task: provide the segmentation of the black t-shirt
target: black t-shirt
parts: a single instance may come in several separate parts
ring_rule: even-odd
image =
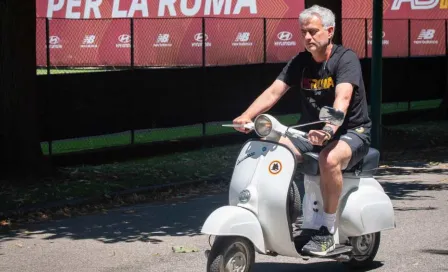
[[[343,124],[340,129],[344,130],[356,128],[362,126],[365,128],[371,128],[371,121],[368,115],[368,109],[365,90],[360,62],[357,56],[352,50],[345,48],[341,45],[334,45],[329,59],[321,63],[317,63],[308,51],[301,52],[290,60],[276,79],[281,80],[291,87],[299,87],[301,106],[301,117],[299,124],[311,122],[319,120],[319,111],[324,106],[328,106],[333,107],[335,99],[335,93],[336,85],[340,83],[351,83],[354,89],[352,94],[352,98]],[[323,124],[320,125],[303,127],[305,130],[322,128]]]

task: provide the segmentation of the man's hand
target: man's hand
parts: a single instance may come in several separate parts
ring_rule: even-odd
[[[233,120],[233,124],[238,125],[242,125],[253,122],[252,121],[251,118],[248,117],[244,115],[242,115]],[[250,130],[245,128],[241,126],[242,127],[235,127],[235,130],[248,134],[250,131]]]
[[[322,130],[310,130],[308,134],[308,139],[310,140],[311,144],[319,146],[325,145],[323,144],[330,139],[330,134]]]

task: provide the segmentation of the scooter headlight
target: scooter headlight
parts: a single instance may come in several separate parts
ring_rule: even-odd
[[[244,204],[245,203],[249,202],[249,201],[251,197],[250,191],[246,189],[242,191],[241,192],[239,196],[239,202]]]
[[[254,126],[255,132],[261,137],[265,137],[269,135],[271,133],[272,129],[272,122],[268,116],[264,115],[260,115],[255,119]]]

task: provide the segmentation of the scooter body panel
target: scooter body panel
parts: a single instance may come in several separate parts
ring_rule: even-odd
[[[344,182],[355,184],[359,182],[359,186],[347,192],[341,200],[340,215],[340,231],[348,237],[360,236],[366,234],[392,229],[395,227],[394,209],[391,200],[377,181],[373,178],[362,178],[358,181],[355,179],[346,179]]]
[[[390,229],[395,228],[394,210],[390,199],[384,191],[380,184],[373,178],[364,177],[360,178],[344,177],[342,190],[335,224],[337,235],[334,241],[342,243],[346,242],[348,238]],[[323,203],[320,188],[320,176],[305,176],[304,180],[305,184],[305,196],[303,202],[303,210],[304,216],[302,228],[316,229],[320,228],[318,217],[323,216]]]
[[[275,142],[256,139],[247,142],[243,147],[238,157],[231,180],[229,199],[230,205],[237,205],[252,211],[257,216],[263,230],[265,246],[267,250],[286,256],[298,256],[291,234],[292,228],[291,223],[288,217],[289,212],[287,203],[289,190],[295,170],[296,163],[294,154],[285,146]],[[245,189],[249,190],[251,197],[247,203],[239,203],[238,197],[240,192]]]
[[[258,252],[265,254],[266,252],[262,228],[256,216],[250,211],[241,207],[233,206],[224,206],[215,210],[206,220],[202,228],[201,232],[205,234],[220,236],[241,236],[250,240],[254,245]]]

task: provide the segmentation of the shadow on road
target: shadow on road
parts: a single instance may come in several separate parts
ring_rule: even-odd
[[[215,209],[228,203],[228,197],[225,193],[220,195],[215,195],[205,196],[201,198],[160,205],[142,205],[129,207],[107,212],[103,214],[91,215],[36,224],[31,225],[26,228],[19,231],[14,231],[7,234],[0,234],[0,243],[6,241],[18,238],[27,239],[32,238],[34,234],[47,234],[46,240],[52,240],[62,238],[69,238],[74,240],[87,239],[92,239],[106,243],[129,242],[140,241],[154,243],[162,243],[164,236],[193,236],[200,235],[202,225],[209,214]]]
[[[430,184],[414,181],[416,182],[381,182],[381,184],[388,196],[393,200],[411,200],[428,199],[433,198],[432,196],[412,195],[417,192],[432,191],[437,191],[448,190],[448,183]]]
[[[443,255],[448,255],[448,250],[431,249],[424,249],[426,250],[421,250],[421,252],[430,254]]]
[[[11,231],[6,234],[0,234],[0,243],[8,240],[33,238],[35,234],[44,234],[47,241],[62,238],[67,238],[75,240],[91,239],[107,243],[130,242],[141,241],[151,243],[163,243],[163,237],[172,236],[195,236],[200,235],[201,228],[207,216],[219,207],[228,204],[228,197],[225,193],[217,195],[209,195],[199,198],[179,201],[175,203],[168,203],[156,205],[143,205],[121,208],[117,210],[107,211],[103,214],[89,215],[29,225],[18,231]],[[438,183],[430,184],[416,181],[402,182],[384,180],[380,183],[392,200],[414,200],[429,199],[433,197],[413,194],[418,192],[448,190],[448,183]],[[398,207],[399,211],[433,210],[437,208],[425,207]],[[299,189],[303,190],[303,184],[298,181]],[[320,269],[323,264],[311,265]],[[269,269],[265,271],[276,271],[277,269]],[[270,264],[275,266],[278,264]]]
[[[256,263],[255,262],[253,272],[269,272],[273,271],[280,272],[308,272],[329,271],[336,272],[349,271],[349,269],[344,265],[334,261],[329,261],[327,262],[311,263],[307,264],[279,263]],[[355,271],[369,271],[377,269],[383,266],[383,263],[375,260],[370,268]]]

